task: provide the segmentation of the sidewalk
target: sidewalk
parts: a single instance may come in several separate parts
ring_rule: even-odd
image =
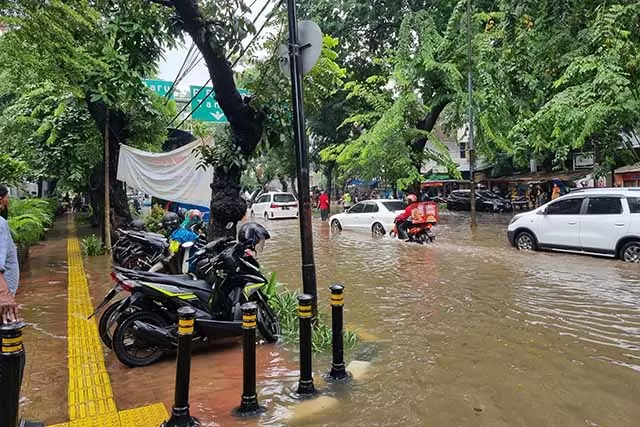
[[[110,351],[103,346],[97,334],[97,319],[86,320],[88,315],[112,285],[109,278],[110,264],[109,257],[82,258],[73,224],[64,220],[58,222],[47,240],[31,251],[31,258],[25,267],[18,295],[19,302],[25,305],[21,313],[28,325],[24,332],[27,351],[27,362],[22,392],[22,416],[29,419],[39,419],[50,425],[59,423],[63,426],[114,426],[157,427],[167,416],[173,402],[175,374],[174,354],[150,367],[131,369],[121,364]],[[242,387],[242,364],[241,347],[237,341],[193,351],[190,396],[192,414],[208,425],[256,425],[256,421],[241,421],[230,417],[230,410],[239,404]],[[278,417],[275,408],[289,404],[282,388],[294,385],[297,375],[293,361],[275,345],[257,346],[258,389],[261,402],[273,409],[267,418]],[[290,379],[290,385],[281,383]]]

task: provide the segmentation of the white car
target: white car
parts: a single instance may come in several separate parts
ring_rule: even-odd
[[[265,193],[258,197],[251,207],[250,213],[252,217],[263,217],[266,219],[298,218],[298,203],[295,197],[291,193],[279,192],[268,192],[270,193]]]
[[[395,217],[404,211],[406,207],[402,200],[390,199],[377,199],[360,202],[351,207],[348,211],[331,216],[329,220],[332,231],[350,230],[369,230],[375,235],[381,236],[392,230]]]
[[[574,191],[534,210],[514,216],[508,227],[508,237],[512,245],[521,250],[549,249],[617,257],[628,262],[640,262],[640,188],[600,188]]]

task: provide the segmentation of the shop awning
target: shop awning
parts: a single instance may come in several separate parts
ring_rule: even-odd
[[[623,173],[627,173],[640,172],[640,163],[637,163],[633,165],[629,165],[616,169],[615,169],[614,173],[619,174]]]
[[[591,170],[584,170],[580,171],[574,171],[550,173],[536,173],[524,174],[491,178],[486,181],[492,182],[518,182],[529,183],[557,181],[568,182],[576,181],[584,178],[592,172]]]

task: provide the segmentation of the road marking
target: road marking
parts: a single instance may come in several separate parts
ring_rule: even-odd
[[[80,252],[78,237],[69,237],[67,249],[68,263],[68,361],[69,383],[68,390],[69,422],[56,425],[56,427],[156,427],[169,417],[164,405],[160,403],[118,412],[114,399],[109,375],[106,369],[103,352],[96,321],[87,319],[93,310],[89,294],[89,290]],[[73,223],[70,227],[70,233],[76,233]]]

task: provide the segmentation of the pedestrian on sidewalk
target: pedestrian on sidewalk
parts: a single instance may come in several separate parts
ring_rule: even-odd
[[[0,217],[0,322],[5,323],[10,323],[18,320],[18,307],[14,297],[18,287],[19,275],[19,267],[16,247],[12,239],[8,223],[4,218]],[[8,210],[10,197],[8,189],[5,185],[0,184],[0,210]]]
[[[320,210],[321,216],[321,220],[323,221],[327,221],[329,215],[330,205],[329,198],[328,194],[326,190],[323,190],[321,195],[319,196],[318,203]]]

